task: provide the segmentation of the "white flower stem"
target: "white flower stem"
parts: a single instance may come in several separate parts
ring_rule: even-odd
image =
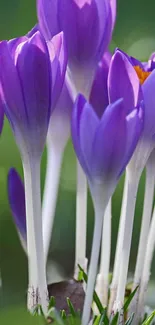
[[[86,293],[84,305],[82,319],[82,325],[86,325],[89,323],[91,310],[92,303],[94,290],[97,272],[100,247],[102,231],[103,221],[104,211],[103,207],[97,205],[95,207],[95,222],[93,240],[91,256],[90,265],[89,267],[88,280]]]
[[[47,260],[48,253],[53,227],[56,207],[58,191],[60,178],[61,168],[63,155],[64,151],[64,146],[62,149],[61,146],[57,146],[49,141],[47,145],[47,165],[45,182],[43,200],[42,212],[43,226],[44,252],[45,250],[45,260]]]
[[[111,211],[111,198],[106,209],[103,224],[102,240],[101,249],[101,256],[100,269],[99,273],[97,277],[97,281],[96,290],[99,297],[101,301],[104,306],[107,306],[108,301],[108,297],[109,277],[110,262],[111,250],[111,220],[112,216]]]
[[[145,192],[144,201],[143,212],[141,228],[139,244],[137,259],[134,277],[133,290],[138,286],[140,285],[141,278],[143,269],[145,255],[146,249],[149,230],[151,220],[153,203],[154,194],[155,176],[155,161],[153,156],[151,155],[146,166],[146,175]],[[139,289],[138,289],[130,307],[130,313],[136,313],[137,301],[138,301]]]
[[[109,303],[108,312],[109,316],[111,314],[115,299],[116,299],[116,295],[117,291],[119,277],[120,265],[121,256],[123,243],[124,230],[125,226],[126,210],[127,198],[128,182],[128,178],[126,174],[125,178],[123,195],[121,211],[120,218],[118,234],[117,239],[117,244],[116,249],[114,266],[113,275],[110,291],[110,299]]]
[[[148,238],[146,251],[144,263],[142,276],[140,284],[139,298],[138,302],[137,313],[137,319],[142,318],[144,313],[144,307],[145,297],[147,289],[148,283],[150,277],[151,271],[150,273],[151,267],[155,246],[155,207],[154,209],[153,215],[152,219],[149,232]]]
[[[74,278],[77,279],[79,271],[78,264],[86,271],[87,271],[86,247],[86,243],[87,223],[87,182],[86,177],[78,161],[77,162],[77,182],[76,203],[76,234],[75,255],[75,267]]]
[[[134,216],[136,200],[137,192],[138,188],[139,180],[140,177],[138,172],[136,175],[127,169],[126,173],[127,181],[128,179],[127,196],[126,208],[125,225],[124,229],[123,242],[121,256],[120,264],[119,277],[117,292],[117,294],[114,306],[114,312],[121,309],[123,305],[124,301],[125,288],[126,284],[128,269],[131,244],[133,227]]]
[[[40,181],[40,157],[31,157],[27,156],[29,157],[24,157],[23,162],[24,176],[25,188],[26,210],[27,237],[27,246],[29,266],[29,277],[28,300],[28,309],[32,312],[40,301],[45,315],[47,312],[48,302],[48,298],[46,278],[46,274],[44,254],[43,245],[42,224],[41,209]]]

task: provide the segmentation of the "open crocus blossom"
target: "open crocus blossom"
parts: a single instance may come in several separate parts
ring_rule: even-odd
[[[45,313],[47,312],[48,300],[43,244],[42,231],[41,206],[40,187],[40,162],[46,139],[52,104],[51,103],[51,97],[55,98],[55,93],[57,93],[57,89],[53,90],[52,85],[52,68],[56,76],[56,70],[58,60],[54,60],[54,50],[53,53],[53,62],[46,43],[46,42],[38,30],[31,38],[24,37],[8,42],[4,41],[0,43],[0,67],[1,65],[0,78],[5,104],[4,106],[6,115],[10,123],[21,153],[23,163],[25,187],[26,207],[27,243],[28,256],[29,258],[29,278],[28,301],[28,306],[29,310],[33,311],[39,300]]]
[[[110,41],[115,20],[116,12],[116,0],[73,0],[69,1],[59,0],[54,1],[46,0],[38,0],[38,13],[39,25],[42,32],[46,39],[49,39],[58,32],[63,31],[64,33],[67,46],[69,61],[69,68],[77,90],[86,93],[86,84],[88,83],[92,83],[94,71],[97,64],[101,58]],[[88,88],[90,92],[90,84]]]
[[[96,275],[102,229],[103,217],[106,207],[111,196],[121,175],[129,161],[136,147],[143,128],[143,116],[142,101],[139,84],[136,85],[129,82],[129,78],[134,70],[132,66],[128,61],[123,59],[120,53],[117,53],[112,60],[115,64],[112,69],[110,67],[109,84],[109,97],[113,98],[112,103],[108,105],[100,118],[97,115],[94,108],[88,103],[82,95],[79,95],[75,103],[72,118],[72,138],[75,150],[81,165],[87,176],[92,197],[94,203],[95,215],[95,225],[91,259],[89,273],[88,283],[82,321],[84,325],[88,322],[89,318],[95,281]],[[122,91],[119,95],[120,99],[115,100],[116,85],[112,76],[115,72],[115,65],[119,64],[120,74],[121,79],[124,78],[122,84]],[[127,97],[126,88],[127,86],[130,97]]]

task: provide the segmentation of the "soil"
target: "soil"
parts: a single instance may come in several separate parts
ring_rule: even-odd
[[[85,293],[83,289],[83,283],[79,282],[76,281],[72,279],[73,280],[65,281],[61,282],[52,284],[48,286],[49,294],[50,298],[52,296],[54,296],[56,302],[56,306],[55,306],[57,310],[65,310],[67,314],[69,314],[69,310],[66,299],[68,297],[71,301],[76,311],[78,311],[82,312],[84,301]]]

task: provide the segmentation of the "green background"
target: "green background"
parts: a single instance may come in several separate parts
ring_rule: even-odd
[[[3,324],[7,324],[11,321],[12,324],[19,324],[22,318],[22,324],[31,324],[32,320],[28,322],[26,313],[23,319],[23,307],[18,307],[23,305],[26,296],[27,274],[27,260],[23,252],[12,220],[7,197],[7,174],[10,167],[16,167],[22,176],[22,169],[20,157],[14,141],[13,135],[6,120],[5,125],[0,141],[0,266],[3,285],[3,290],[0,291],[0,320]],[[116,46],[145,61],[155,49],[155,0],[120,0],[118,3],[118,11],[116,27],[113,36],[111,48]],[[75,208],[75,188],[76,184],[75,175],[75,159],[71,143],[68,144],[66,151],[62,171],[58,203],[49,259],[52,259],[64,266],[66,274],[71,274],[73,269],[74,260]],[[36,4],[35,0],[0,0],[0,39],[7,39],[19,36],[24,34],[33,27],[36,22]],[[130,270],[134,271],[134,262],[136,257],[140,226],[144,189],[144,174],[140,186],[137,203],[130,264]],[[112,264],[114,255],[122,192],[123,180],[121,180],[113,199],[113,223],[112,246]],[[88,257],[90,252],[93,226],[93,212],[91,200],[89,197],[88,212]],[[46,157],[46,153],[44,153],[42,167],[42,186],[44,181]],[[155,266],[154,262],[153,267],[152,277],[154,281]],[[37,319],[32,321],[39,324]],[[155,298],[153,303],[155,308]]]

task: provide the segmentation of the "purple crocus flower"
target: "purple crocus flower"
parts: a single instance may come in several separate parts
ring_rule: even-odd
[[[94,205],[95,215],[95,222],[92,251],[88,278],[88,282],[82,318],[82,324],[87,324],[89,319],[95,282],[97,270],[97,266],[100,247],[100,243],[102,232],[103,216],[109,200],[114,190],[121,175],[129,161],[137,145],[143,129],[143,118],[142,97],[140,84],[137,77],[137,82],[132,83],[131,80],[133,80],[136,73],[132,65],[125,56],[118,52],[116,52],[111,60],[108,76],[108,88],[110,103],[107,107],[103,107],[103,113],[98,114],[98,108],[92,107],[80,93],[74,105],[71,124],[72,132],[72,137],[74,148],[80,163],[87,177]],[[121,82],[118,86],[115,79],[118,79],[118,74]]]
[[[40,183],[40,167],[41,155],[45,145],[51,112],[54,107],[54,103],[60,92],[62,87],[61,76],[64,74],[63,69],[63,63],[65,56],[62,50],[62,40],[63,34],[54,37],[53,43],[49,45],[50,47],[50,53],[47,44],[39,30],[29,38],[27,36],[16,39],[9,42],[4,41],[0,43],[0,63],[1,67],[0,74],[0,81],[5,102],[4,109],[13,130],[22,158],[24,172],[25,190],[26,214],[27,236],[27,245],[29,261],[29,277],[28,300],[28,310],[33,311],[38,302],[38,293],[44,313],[47,312],[48,302],[45,263],[42,230]]]
[[[49,120],[51,113],[51,107],[54,108],[54,103],[60,94],[64,77],[66,65],[66,58],[64,46],[62,45],[63,41],[63,35],[62,33],[54,37],[53,42],[50,43],[50,56],[49,53],[48,46],[39,31],[38,31],[29,38],[25,36],[8,42],[4,41],[0,43],[0,66],[1,64],[0,78],[2,86],[5,103],[5,112],[12,126],[17,141],[21,148],[29,141],[35,148],[36,152],[42,152],[45,143]]]
[[[8,196],[11,210],[14,222],[17,229],[19,235],[21,240],[26,243],[26,221],[25,202],[25,195],[24,186],[17,172],[14,168],[9,169],[8,178]]]
[[[51,110],[51,71],[49,53],[46,43],[40,33],[38,32],[29,39],[26,37],[14,40],[14,44],[16,41],[16,46],[13,48],[13,42],[8,42],[4,41],[0,43],[0,63],[1,67],[0,76],[5,102],[5,112],[13,129],[17,142],[23,152],[24,145],[29,146],[38,152],[42,152],[45,142]]]
[[[81,94],[77,99],[74,108],[72,120],[72,137],[75,150],[81,164],[91,182],[97,180],[101,182],[109,179],[114,179],[116,183],[132,155],[139,139],[143,126],[143,115],[141,105],[142,99],[139,82],[131,83],[131,79],[134,79],[136,73],[129,61],[121,53],[117,52],[114,56],[111,63],[108,79],[109,89],[109,96],[111,104],[105,107],[103,102],[103,113],[96,114],[96,108],[91,106],[84,98]],[[119,76],[121,83],[116,82],[119,74]]]
[[[155,110],[153,109],[155,106],[155,98],[154,94],[155,84],[155,69],[154,54],[152,54],[148,61],[144,63],[140,61],[133,57],[128,56],[127,54],[119,50],[116,51],[118,51],[127,58],[132,65],[135,71],[136,71],[136,75],[134,77],[131,82],[136,83],[137,85],[137,80],[141,86],[141,92],[144,100],[145,112],[144,127],[142,137],[141,144],[143,148],[142,150],[144,150],[144,145],[148,152],[147,157],[149,154],[151,149],[151,152],[154,146],[155,126]]]
[[[85,92],[84,86],[86,82],[90,82],[88,89],[91,85],[97,63],[99,62],[107,48],[111,39],[112,32],[114,25],[116,13],[116,0],[69,0],[71,1],[59,0],[54,1],[46,0],[38,0],[37,4],[38,12],[38,16],[40,29],[46,39],[51,39],[51,37],[61,31],[64,32],[68,53],[69,63],[68,61],[70,74],[69,75],[71,80],[75,85],[78,92],[80,90]]]

